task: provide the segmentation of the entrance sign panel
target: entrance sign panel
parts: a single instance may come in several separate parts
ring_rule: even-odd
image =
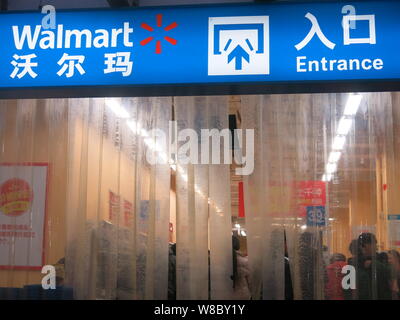
[[[5,13],[0,16],[0,88],[49,87],[182,85],[297,83],[307,81],[388,80],[400,80],[400,40],[400,3],[393,1],[350,2],[354,9],[353,15],[343,14],[343,3],[296,3],[195,6],[151,7],[122,10],[90,10],[57,12],[57,23],[54,29],[44,29],[41,23],[44,16],[40,13]]]

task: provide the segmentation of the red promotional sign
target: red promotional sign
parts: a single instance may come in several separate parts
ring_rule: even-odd
[[[326,206],[326,187],[325,182],[321,181],[300,181],[295,183],[296,189],[297,199],[298,213],[300,217],[306,216],[306,206]]]
[[[120,196],[116,194],[111,191],[109,191],[109,220],[113,222],[118,218],[120,210]]]
[[[130,227],[132,226],[133,214],[133,204],[130,202],[126,200],[124,200],[124,226],[126,227]]]
[[[13,178],[6,181],[0,185],[0,211],[7,216],[19,216],[23,214],[28,211],[31,207],[33,199],[33,192],[28,182],[24,180],[17,178]]]
[[[48,180],[48,163],[0,163],[0,269],[33,270],[40,270],[45,262],[46,234],[46,223]],[[16,254],[10,255],[11,250]]]
[[[244,195],[243,182],[239,182],[239,210],[238,217],[245,217],[245,212],[244,199]]]

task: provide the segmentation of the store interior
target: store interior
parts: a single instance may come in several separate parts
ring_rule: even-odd
[[[268,299],[322,300],[334,299],[328,292],[326,271],[335,254],[343,254],[346,262],[352,257],[349,244],[361,234],[375,234],[378,252],[400,251],[400,224],[391,218],[400,215],[400,132],[400,94],[395,92],[368,92],[362,93],[278,94],[269,95],[45,99],[0,100],[0,216],[0,252],[3,257],[0,267],[0,298],[29,299],[29,287],[42,285],[41,266],[53,264],[57,273],[57,286],[70,289],[69,298],[106,300],[195,299],[205,300]],[[255,164],[252,173],[245,175],[237,174],[244,165],[234,161],[217,163],[184,163],[176,152],[185,148],[186,140],[177,138],[186,128],[199,135],[203,129],[230,129],[230,140],[220,139],[230,146],[227,154],[222,144],[217,147],[220,158],[226,160],[237,151]],[[35,194],[21,215],[10,215],[4,184],[11,177],[23,178],[31,187],[39,183],[32,167],[39,164],[47,167],[45,207],[42,215],[34,208]],[[25,217],[33,226],[35,219],[43,219],[43,231],[22,243],[17,234],[5,232],[18,229],[20,217]],[[380,299],[380,270],[374,269],[375,279],[367,297]],[[400,275],[400,261],[388,260],[387,265]],[[199,159],[205,151],[198,140],[196,151]],[[395,297],[398,289],[393,281],[390,294]],[[233,129],[241,129],[245,134],[240,140]],[[37,266],[35,255],[42,255],[41,264]],[[161,130],[164,134],[152,134],[154,129]],[[362,299],[361,293],[351,298]],[[33,244],[39,240],[44,247]],[[190,157],[196,153],[190,148]]]

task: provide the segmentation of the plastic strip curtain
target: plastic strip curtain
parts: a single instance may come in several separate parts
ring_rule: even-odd
[[[393,130],[393,158],[392,163],[389,168],[386,180],[391,187],[388,191],[388,195],[386,196],[387,204],[383,208],[384,213],[389,214],[396,214],[396,212],[400,212],[400,199],[397,195],[396,190],[399,190],[400,174],[400,139],[396,138],[400,136],[400,93],[392,93],[392,115],[387,115],[388,117],[392,116]],[[389,233],[389,241],[388,239],[390,249],[399,250],[400,246],[399,232],[400,228],[398,225],[388,226],[387,230]]]
[[[213,150],[209,135],[203,137],[201,129],[215,129],[220,130],[228,128],[228,105],[226,97],[179,97],[174,99],[175,117],[177,122],[176,137],[181,136],[175,150],[183,150],[188,140],[200,138],[195,143],[198,153],[198,162],[201,162],[203,149],[206,143],[204,139],[208,139],[209,143],[210,157],[206,163],[200,164],[185,164],[178,160],[176,177],[177,205],[177,299],[229,299],[232,295],[232,255],[231,228],[229,164],[223,164],[207,165],[211,160],[212,152],[220,151],[221,157],[224,150]],[[194,129],[198,136],[188,138],[191,134],[186,135],[185,129]],[[229,143],[229,139],[223,143]]]
[[[37,244],[44,236],[44,264],[57,265],[57,285],[71,287],[76,299],[167,299],[168,275],[168,224],[169,220],[170,170],[168,163],[149,163],[147,156],[168,159],[169,151],[162,135],[152,135],[149,129],[160,128],[169,140],[168,122],[171,118],[171,98],[0,100],[0,177],[2,185],[0,239],[2,265],[0,269],[0,298],[39,298],[37,287],[41,287],[41,248]],[[242,129],[255,129],[255,169],[252,175],[244,177],[247,237],[253,299],[280,299],[292,297],[296,299],[372,299],[395,298],[396,284],[386,271],[388,263],[384,253],[400,247],[399,228],[396,220],[388,220],[400,212],[398,192],[400,145],[399,139],[400,103],[399,93],[363,93],[359,105],[347,109],[350,94],[242,96]],[[232,295],[232,261],[229,165],[184,165],[177,166],[177,299],[225,299]],[[207,128],[227,129],[227,97],[175,97],[175,117],[178,123],[174,136],[184,128],[193,128],[198,133]],[[357,271],[357,290],[337,290],[337,278],[331,278],[338,265],[353,264]],[[33,202],[22,199],[28,209],[21,215],[6,215],[16,191],[26,191],[26,184],[35,190]],[[361,233],[374,233],[379,255],[372,254],[369,262],[361,259],[368,248],[357,240]],[[324,207],[325,224],[315,225],[312,214],[313,207]],[[35,208],[43,197],[47,189],[46,209]],[[331,176],[325,183],[325,200],[321,186],[323,176],[330,172]],[[16,178],[26,181],[12,184],[9,190],[5,181]],[[30,237],[28,230],[37,228],[39,238]],[[39,213],[43,213],[43,233],[38,225]],[[341,256],[345,255],[345,261],[330,260]],[[288,286],[290,277],[293,288]]]
[[[136,171],[137,175],[136,182],[136,210],[137,214],[136,223],[136,246],[137,268],[137,290],[138,298],[153,299],[166,299],[168,284],[168,241],[170,198],[170,178],[171,172],[169,162],[169,122],[171,118],[171,98],[156,98],[148,99],[139,99],[137,129],[141,136],[138,145],[138,154]],[[153,128],[162,132],[165,135],[149,134]],[[149,166],[149,155],[157,163]]]
[[[254,130],[254,170],[252,174],[244,177],[245,187],[245,204],[248,251],[251,280],[252,299],[284,299],[283,284],[284,261],[283,240],[283,221],[278,219],[285,216],[286,205],[290,207],[291,194],[286,194],[286,200],[282,197],[285,181],[282,176],[282,171],[279,165],[281,158],[281,149],[277,128],[279,118],[277,106],[281,104],[278,96],[273,96],[267,101],[269,97],[257,96],[242,96],[242,128]]]
[[[231,279],[233,273],[232,264],[232,241],[230,236],[232,227],[231,222],[230,172],[229,158],[228,154],[224,154],[224,164],[210,165],[209,186],[210,210],[209,214],[210,236],[210,268],[211,290],[211,299],[231,299],[233,292],[233,285]],[[220,132],[225,129],[228,134],[228,97],[209,97],[207,105],[209,112],[209,120],[210,128],[220,130]],[[220,148],[220,159],[222,159],[223,150],[224,150],[222,142]],[[225,136],[224,146],[229,142],[229,137]],[[217,151],[213,147],[212,152]]]
[[[162,138],[151,134],[151,129],[160,129],[168,135],[168,123],[171,111],[171,101],[167,98],[137,99],[87,99],[69,100],[69,123],[68,238],[66,264],[67,274],[67,282],[74,287],[76,299],[167,299],[169,197],[170,179],[169,163],[160,161],[151,163],[145,157],[166,157],[167,145]]]
[[[392,101],[392,95],[388,93],[371,93],[364,94],[358,111],[354,118],[354,129],[350,132],[348,141],[349,147],[344,155],[345,167],[350,171],[337,178],[351,181],[349,188],[350,198],[349,208],[350,212],[349,221],[351,227],[350,240],[353,244],[353,248],[350,254],[352,262],[357,272],[357,290],[353,290],[348,294],[348,299],[393,299],[394,282],[390,277],[386,267],[388,263],[387,250],[391,249],[387,226],[388,222],[388,215],[393,214],[396,204],[393,188],[396,188],[396,182],[392,180],[396,173],[394,147],[394,117]],[[369,250],[368,245],[364,246],[363,241],[358,237],[363,233],[372,233],[376,239],[376,248]],[[366,278],[365,269],[370,269],[371,278]],[[364,256],[370,256],[369,262]],[[346,101],[342,101],[343,106]]]
[[[0,175],[2,194],[1,199],[1,254],[2,258],[0,276],[1,298],[11,299],[38,298],[29,289],[22,291],[22,287],[40,284],[43,276],[40,272],[42,264],[50,264],[54,265],[64,256],[65,232],[65,183],[67,122],[66,121],[67,109],[66,100],[2,100],[0,106]],[[50,189],[50,184],[58,187]],[[4,289],[8,290],[3,297]]]
[[[289,273],[284,267],[284,235],[286,239],[287,252],[290,263],[290,273],[294,299],[378,299],[383,297],[388,282],[377,255],[372,255],[372,270],[365,265],[361,266],[348,250],[351,242],[363,232],[373,233],[378,238],[378,251],[388,250],[387,215],[399,209],[392,189],[396,184],[392,177],[396,176],[396,154],[394,150],[393,122],[399,112],[392,109],[392,96],[388,93],[362,94],[360,106],[349,104],[349,94],[280,95],[270,96],[242,96],[243,128],[255,129],[255,169],[253,174],[245,178],[246,225],[248,229],[248,240],[249,260],[252,276],[252,298],[277,299],[290,298]],[[329,258],[344,257],[333,253],[342,253],[345,257],[343,263],[354,264],[357,271],[357,285],[360,289],[344,293],[336,279],[331,279],[338,262]],[[323,207],[325,222],[310,221],[311,213],[319,207]],[[371,270],[371,282],[361,278],[364,270]],[[358,242],[358,251],[362,250]],[[325,197],[320,195],[326,191]]]
[[[176,176],[177,245],[176,250],[176,299],[209,299],[209,264],[208,241],[208,192],[209,184],[208,177],[209,173],[207,165],[184,164],[181,160],[182,156],[177,152],[185,143],[183,133],[179,140],[179,133],[186,129],[194,129],[198,135],[201,128],[208,129],[208,109],[206,105],[206,98],[180,97],[174,99],[174,107],[176,124],[173,128],[173,141],[175,142]],[[198,140],[194,143],[200,151]]]

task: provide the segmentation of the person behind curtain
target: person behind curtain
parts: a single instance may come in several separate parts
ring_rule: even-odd
[[[381,252],[377,254],[377,258],[378,260],[379,261],[384,264],[387,265],[389,264],[389,258],[387,253],[385,252]]]
[[[57,263],[53,266],[55,267],[56,275],[56,287],[64,286],[65,270],[65,257],[64,257],[57,261]]]
[[[284,256],[285,272],[285,300],[293,300],[294,297],[292,280],[291,275],[290,267],[290,263],[288,251],[286,235],[286,231],[284,234],[285,258]]]
[[[350,243],[349,246],[349,250],[351,254],[351,257],[349,257],[347,262],[351,265],[355,265],[355,261],[357,256],[358,248],[358,243],[357,239],[353,239]]]
[[[309,232],[305,232],[300,235],[299,248],[300,283],[302,298],[304,300],[311,300],[321,298],[316,289],[321,281],[324,287],[326,282],[326,272],[323,260],[323,252],[322,243],[320,235]]]
[[[377,250],[377,240],[374,234],[370,233],[361,233],[357,240],[350,245],[351,249],[354,251],[352,244],[357,243],[357,249],[354,256],[349,262],[349,264],[353,265],[356,271],[356,290],[345,290],[345,298],[350,299],[371,300],[375,298],[382,300],[390,300],[392,297],[392,285],[393,283],[389,266],[379,261]]]
[[[299,250],[300,279],[301,291],[303,300],[310,300],[314,299],[314,281],[315,277],[314,270],[314,263],[315,251],[312,247],[312,234],[308,232],[304,232],[300,237]]]
[[[399,291],[400,287],[400,255],[398,251],[394,250],[390,250],[389,252],[388,250],[388,259],[390,266],[391,264],[393,274],[393,278],[395,279],[393,291],[393,298],[397,300],[399,300],[400,299],[400,295]]]
[[[294,296],[292,279],[291,274],[290,267],[290,263],[288,251],[286,235],[286,230],[283,234],[284,238],[284,296],[284,300],[293,300]],[[271,240],[270,245],[272,255],[268,258],[276,263],[281,261],[281,253],[279,249],[279,244],[281,231],[275,229],[271,234]],[[264,298],[263,285],[261,287],[260,297]],[[268,283],[273,286],[277,283],[273,280]],[[273,292],[276,290],[275,287],[271,287],[266,290],[270,290]],[[273,272],[270,276],[271,278],[275,279],[276,276]]]
[[[169,243],[169,256],[168,263],[169,261],[168,268],[168,300],[176,300],[176,243]]]
[[[232,278],[233,282],[233,295],[232,300],[249,300],[251,297],[249,280],[249,276],[248,259],[244,256],[239,253],[240,247],[240,242],[237,236],[233,235],[232,240],[233,274]]]
[[[330,258],[331,258],[329,253],[328,248],[325,244],[323,247],[323,261],[325,266],[328,266],[330,263]]]
[[[327,274],[326,297],[329,300],[344,300],[344,294],[342,286],[342,280],[344,276],[342,272],[343,267],[347,265],[345,255],[338,253],[334,253],[330,259],[330,263],[327,267]]]

